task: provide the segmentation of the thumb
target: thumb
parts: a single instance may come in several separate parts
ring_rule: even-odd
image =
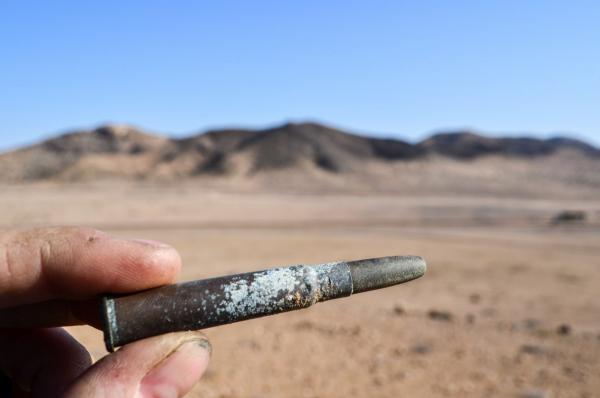
[[[183,332],[163,335],[141,340],[125,346],[116,352],[105,357],[87,370],[66,392],[65,397],[81,397],[172,398],[183,397],[194,385],[199,379],[207,368],[211,353],[211,347],[206,337],[200,332]]]

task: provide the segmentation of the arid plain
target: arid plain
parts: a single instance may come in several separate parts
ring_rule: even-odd
[[[286,193],[274,190],[233,189],[192,180],[176,184],[109,182],[96,183],[4,185],[0,197],[0,225],[4,228],[43,225],[89,225],[122,236],[162,240],[178,248],[185,262],[181,281],[297,263],[311,263],[402,254],[422,255],[428,262],[428,271],[424,278],[402,285],[321,304],[310,309],[206,330],[215,350],[208,373],[193,391],[191,397],[546,397],[596,397],[600,389],[600,204],[596,192],[547,197],[531,195],[523,196],[374,193]],[[86,326],[69,329],[98,358],[105,354],[100,332]],[[583,210],[589,218],[583,223],[553,225],[550,219],[560,211]]]

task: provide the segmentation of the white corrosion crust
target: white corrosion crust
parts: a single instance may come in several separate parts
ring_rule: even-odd
[[[332,263],[316,267],[299,265],[291,267],[278,268],[257,272],[249,280],[243,279],[225,284],[221,286],[224,296],[220,303],[216,303],[217,313],[221,314],[226,313],[229,317],[236,318],[273,312],[289,309],[307,307],[317,302],[322,296],[321,288],[322,282],[337,263]]]

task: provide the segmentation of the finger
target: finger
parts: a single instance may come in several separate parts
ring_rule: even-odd
[[[172,247],[158,242],[118,239],[96,230],[87,228],[59,227],[10,232],[0,234],[0,308],[47,300],[55,298],[76,299],[89,297],[106,292],[124,292],[140,290],[173,282],[181,266],[181,261],[178,254]]]
[[[101,329],[103,325],[103,321],[102,314],[100,310],[101,304],[101,298],[95,298],[83,300],[53,300],[0,309],[0,328],[44,328],[79,325],[86,324]]]
[[[184,332],[158,336],[136,342],[123,347],[118,351],[105,357],[85,372],[67,392],[65,397],[137,397],[141,398],[168,397],[182,397],[192,388],[207,368],[211,352],[210,345],[204,335],[199,332]]]
[[[61,395],[67,387],[91,365],[91,359],[89,353],[73,338],[63,329],[55,329],[17,330],[0,330],[0,369],[16,383],[22,391],[30,391],[32,397],[56,397]]]

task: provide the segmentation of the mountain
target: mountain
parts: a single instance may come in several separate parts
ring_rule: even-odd
[[[278,127],[256,132],[242,140],[234,147],[230,148],[228,155],[233,157],[244,152],[251,160],[251,172],[296,167],[302,164],[307,164],[331,172],[341,172],[357,170],[365,160],[380,159],[385,160],[402,159],[406,160],[424,155],[423,151],[415,146],[399,140],[384,140],[364,137],[348,133],[321,125],[312,123],[288,124]],[[227,162],[227,156],[223,156],[222,161]]]
[[[526,137],[496,138],[486,137],[470,132],[453,132],[437,134],[421,142],[419,146],[429,151],[460,159],[470,159],[485,155],[496,154],[521,157],[548,155],[564,149],[572,149],[590,156],[596,156],[600,153],[598,149],[584,142],[569,138],[560,137],[544,140]]]
[[[263,130],[231,129],[215,130],[177,139],[148,133],[134,127],[123,125],[105,125],[89,131],[74,131],[31,146],[0,154],[0,181],[13,182],[42,180],[79,181],[94,180],[100,178],[164,180],[198,177],[217,179],[258,179],[266,183],[278,179],[282,181],[301,181],[304,185],[319,180],[327,184],[344,185],[344,181],[358,181],[366,186],[387,186],[390,181],[409,181],[417,172],[426,174],[416,185],[436,181],[471,178],[465,175],[479,176],[489,167],[489,175],[496,175],[494,167],[527,175],[527,165],[536,164],[534,176],[562,175],[565,183],[596,184],[597,177],[590,177],[590,169],[595,173],[600,161],[600,150],[586,143],[569,138],[538,139],[525,137],[493,138],[467,131],[440,133],[414,144],[400,140],[369,137],[350,133],[315,123],[290,123]],[[553,161],[561,165],[562,170],[554,169]]]
[[[92,131],[76,131],[59,136],[28,147],[5,153],[0,155],[0,180],[17,181],[37,180],[58,177],[67,173],[75,165],[88,162],[91,174],[94,174],[93,168],[111,169],[111,160],[118,156],[133,159],[137,158],[146,153],[155,152],[170,143],[170,139],[146,133],[129,126],[111,125],[100,127]],[[89,164],[90,160],[102,158],[106,159],[105,165],[99,164]],[[128,174],[128,170],[114,169],[115,175]]]

